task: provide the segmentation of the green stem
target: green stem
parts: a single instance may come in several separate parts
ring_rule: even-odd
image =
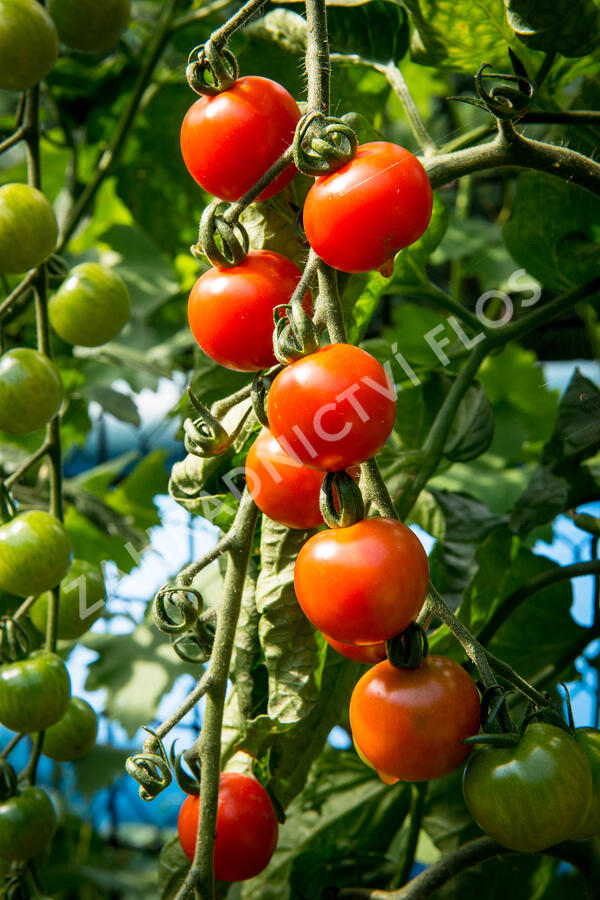
[[[20,605],[16,611],[11,617],[15,621],[17,621],[27,614],[27,613],[34,604],[37,598],[37,595],[31,595],[24,600]]]
[[[327,26],[326,5],[325,0],[306,0],[307,40],[306,63],[306,69],[308,80],[308,111],[318,110],[325,115],[329,114],[330,91],[330,65]]]
[[[423,461],[415,477],[406,484],[397,502],[398,513],[401,520],[406,519],[419,494],[436,469],[442,454],[446,438],[462,399],[490,348],[487,342],[483,341],[475,347],[465,364],[454,381],[437,415],[423,446]]]
[[[210,39],[214,46],[220,49],[226,44],[231,35],[244,26],[249,20],[261,7],[265,5],[266,0],[250,0],[223,25],[211,34]]]
[[[600,165],[589,158],[567,148],[528,139],[517,133],[509,123],[500,123],[498,133],[493,140],[485,144],[449,153],[431,156],[423,161],[434,190],[467,174],[493,168],[513,167],[537,170],[577,185],[589,191],[596,196],[600,196]]]
[[[393,501],[379,469],[376,457],[372,457],[364,462],[361,467],[361,474],[364,485],[366,499],[372,501],[377,509],[381,516],[398,519],[398,515],[395,508]]]
[[[389,891],[365,888],[345,888],[338,891],[336,900],[425,900],[455,876],[487,860],[516,853],[488,837],[483,837],[464,844],[440,859],[399,890]],[[543,850],[538,853],[569,862],[581,872],[587,883],[588,887],[586,900],[593,900],[596,895],[598,868],[588,841],[566,841]]]
[[[197,684],[185,700],[172,715],[161,724],[154,732],[157,739],[162,740],[181,720],[212,687],[213,682],[210,670],[208,668],[199,680]]]
[[[347,338],[337,280],[337,272],[322,261],[318,268],[319,300],[319,314],[325,322],[332,343],[345,343]]]
[[[496,681],[489,663],[487,653],[481,644],[477,641],[466,627],[446,605],[442,597],[432,584],[430,584],[425,603],[417,620],[418,624],[423,625],[433,615],[437,616],[448,628],[463,648],[468,656],[477,668],[482,681],[487,688],[495,685]]]
[[[22,126],[0,143],[0,154],[1,154],[15,145],[25,138],[27,134],[27,126]]]
[[[505,344],[509,341],[518,339],[549,320],[554,316],[574,306],[583,299],[590,300],[600,292],[600,275],[588,282],[562,294],[545,303],[542,307],[518,320],[504,326],[494,334],[488,331],[488,336],[493,344]]]
[[[73,206],[63,229],[56,252],[61,253],[78,226],[80,221],[105,179],[112,171],[122,151],[139,109],[142,100],[153,71],[156,66],[169,39],[171,25],[178,0],[169,0],[165,4],[160,18],[149,44],[147,54],[128,101],[117,123],[112,137],[97,164],[94,175]]]
[[[436,151],[436,144],[427,129],[401,72],[394,62],[390,62],[384,65],[372,62],[368,64],[384,75],[401,102],[414,136],[424,156],[430,155]]]
[[[489,642],[503,624],[521,604],[535,594],[554,584],[577,577],[600,574],[600,560],[591,560],[570,565],[551,569],[532,578],[510,594],[488,620],[478,636],[478,640],[485,645]]]
[[[4,480],[5,488],[10,489],[12,485],[19,481],[27,472],[49,452],[50,446],[46,439],[37,450],[9,476]]]
[[[8,757],[12,751],[25,736],[25,734],[15,734],[9,741],[0,753],[0,758],[4,759]]]
[[[223,591],[224,599],[219,613],[209,671],[211,681],[201,735],[195,745],[196,756],[201,759],[201,802],[195,855],[191,867],[177,896],[177,900],[190,897],[194,889],[203,900],[214,900],[214,884],[213,855],[220,772],[221,738],[225,697],[235,634],[241,606],[241,602],[258,510],[246,490],[242,498],[229,536],[232,542]]]
[[[5,299],[0,305],[0,317],[2,317],[4,313],[8,311],[13,304],[30,291],[37,276],[37,270],[31,270],[15,288]]]

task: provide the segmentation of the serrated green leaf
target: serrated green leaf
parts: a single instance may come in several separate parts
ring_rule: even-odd
[[[600,391],[596,385],[576,368],[560,403],[555,427],[553,433],[544,450],[543,457],[544,462],[562,458],[584,459],[596,453],[600,447]]]
[[[129,754],[128,750],[106,745],[96,744],[85,755],[74,762],[78,790],[89,799],[112,784],[117,778],[121,778],[124,773],[125,762]]]
[[[158,865],[158,883],[160,900],[173,900],[184,881],[190,866],[189,860],[183,851],[177,834],[173,836],[166,841],[161,850]]]
[[[357,5],[331,5],[328,9],[328,32],[330,48],[334,52],[345,54],[355,54],[365,59],[383,63],[400,61],[407,51],[409,34],[406,12],[399,5],[383,0],[370,0],[370,2]]]

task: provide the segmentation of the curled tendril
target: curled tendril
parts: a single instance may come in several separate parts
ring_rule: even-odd
[[[251,390],[251,395],[252,407],[259,422],[264,428],[269,428],[269,424],[266,409],[266,403],[268,391],[273,380],[268,377],[264,371],[261,371],[256,374],[253,380]]]
[[[214,641],[214,627],[209,623],[197,621],[191,630],[179,635],[172,635],[171,640],[172,648],[179,658],[186,662],[193,664],[202,664],[210,658]]]
[[[350,124],[342,118],[329,117],[318,111],[312,111],[301,118],[297,125],[293,145],[294,162],[299,171],[308,175],[320,175],[334,171],[352,159],[358,147],[358,139]]]
[[[154,623],[158,629],[167,634],[181,634],[189,630],[196,622],[202,610],[203,604],[202,594],[192,587],[170,587],[166,584],[157,593],[154,600],[152,611]],[[173,619],[167,610],[167,604],[178,612],[177,620]]]
[[[328,472],[323,479],[320,494],[320,507],[323,518],[327,525],[332,528],[349,527],[365,517],[364,501],[359,487],[355,480],[345,471],[338,472]]]
[[[3,758],[0,758],[0,800],[5,800],[14,795],[17,789],[17,777],[13,768],[7,760]]]
[[[215,96],[232,87],[239,75],[239,68],[236,58],[232,52],[225,48],[218,48],[210,39],[206,44],[195,47],[189,55],[186,68],[186,78],[190,87],[199,95],[208,96]],[[208,76],[211,81],[206,81]]]
[[[2,617],[0,620],[0,662],[15,662],[23,658],[27,655],[29,648],[29,640],[27,634],[17,620],[7,617]]]
[[[534,96],[534,85],[529,79],[519,74],[504,74],[485,72],[492,66],[489,64],[483,64],[474,77],[476,89],[480,99],[488,110],[499,119],[510,120],[521,116]],[[499,82],[488,93],[484,84],[484,79],[491,79]]]
[[[274,308],[274,320],[275,328],[273,336],[273,345],[274,355],[284,365],[315,352],[319,349],[319,337],[312,319],[305,312],[302,307],[297,307],[291,304],[284,304]]]
[[[228,206],[224,201],[214,200],[204,211],[200,222],[198,243],[191,248],[192,255],[196,258],[200,258],[202,254],[207,257],[213,266],[220,267],[230,267],[240,265],[246,257],[249,247],[249,238],[244,226],[238,222],[233,225],[228,222],[224,213]]]
[[[175,776],[176,782],[181,789],[188,794],[198,796],[200,792],[199,782],[200,776],[200,771],[197,758],[190,760],[186,752],[175,754],[174,744],[171,749],[171,762]],[[183,767],[184,760],[195,774],[193,775],[188,774]]]
[[[535,87],[533,82],[521,70],[515,74],[486,72],[492,65],[485,63],[480,68],[474,77],[478,99],[463,97],[451,97],[447,99],[471,104],[487,111],[498,119],[508,121],[517,119],[525,112],[534,95]],[[498,81],[489,92],[485,88],[484,79]]]
[[[403,632],[386,642],[386,652],[391,665],[399,669],[415,669],[421,666],[429,650],[429,644],[427,636],[423,628],[414,621]]]
[[[170,764],[162,743],[150,729],[144,728],[152,736],[144,742],[142,752],[128,758],[126,762],[126,771],[140,784],[139,793],[142,800],[149,801],[153,799],[170,785],[172,778]]]
[[[236,435],[230,435],[221,423],[210,411],[194,394],[192,390],[188,387],[188,396],[198,415],[196,420],[186,419],[183,424],[185,435],[184,442],[186,450],[193,455],[200,457],[213,457],[219,455],[229,448]]]

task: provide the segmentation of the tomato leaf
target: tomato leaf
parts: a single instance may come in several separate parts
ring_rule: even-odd
[[[505,0],[508,23],[522,42],[534,49],[546,52],[557,52],[567,57],[581,57],[591,52],[600,43],[600,9],[594,0],[554,0],[550,3],[541,3],[537,0]]]
[[[481,384],[477,382],[469,386],[459,406],[444,446],[444,455],[453,461],[469,461],[479,456],[487,450],[492,442],[494,431],[494,411]]]

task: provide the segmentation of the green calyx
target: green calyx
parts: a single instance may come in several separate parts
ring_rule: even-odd
[[[26,657],[29,649],[29,640],[26,633],[17,620],[9,617],[2,617],[0,620],[0,662],[15,662]]]
[[[365,518],[365,509],[362,494],[356,481],[345,470],[336,472],[328,472],[323,479],[320,494],[320,508],[325,523],[331,528],[344,528],[355,524]]]
[[[166,584],[157,593],[154,600],[152,609],[153,619],[156,627],[164,633],[177,635],[188,631],[196,622],[203,608],[203,599],[201,593],[191,587],[170,587]],[[172,617],[171,610],[176,612],[176,618]]]
[[[386,650],[389,663],[396,669],[417,669],[422,665],[429,651],[429,644],[427,636],[423,628],[414,621],[403,632],[386,642]]]
[[[316,352],[320,345],[318,333],[312,320],[305,312],[302,307],[294,304],[286,304],[275,307],[274,312],[274,320],[273,349],[275,357],[284,365],[288,364]]]
[[[297,126],[293,144],[293,158],[297,169],[304,174],[316,176],[331,173],[351,160],[355,155],[358,145],[358,139],[352,127],[342,118],[324,116],[320,111],[312,111],[301,118]]]
[[[249,247],[249,239],[245,228],[238,222],[232,224],[228,221],[226,212],[229,208],[228,204],[220,200],[214,200],[203,212],[200,223],[198,244],[191,246],[191,253],[195,258],[200,259],[205,256],[214,267],[227,268],[240,265],[246,257]]]
[[[186,70],[186,78],[193,91],[202,96],[215,96],[232,87],[239,75],[239,68],[236,58],[232,52],[225,48],[219,48],[210,39],[206,44],[195,47],[189,55]]]

